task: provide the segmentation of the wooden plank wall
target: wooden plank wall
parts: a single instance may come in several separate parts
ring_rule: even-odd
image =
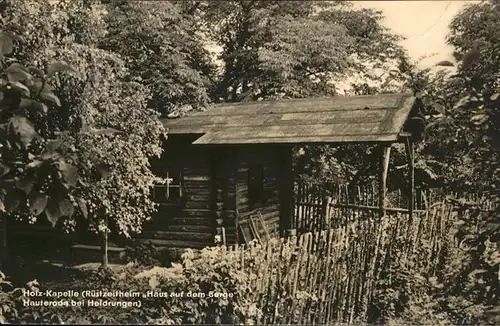
[[[280,151],[271,146],[249,146],[238,149],[238,163],[236,173],[237,208],[240,215],[255,214],[261,214],[267,225],[270,235],[279,235],[280,229],[280,199],[279,195],[280,183]],[[248,168],[253,164],[258,164],[263,166],[263,183],[265,203],[252,209],[250,206],[248,190]]]
[[[223,226],[226,232],[226,244],[234,244],[238,243],[236,217],[236,161],[235,159],[236,155],[231,148],[226,147],[224,148],[213,148],[211,152],[213,188],[212,193],[213,206],[212,208],[215,218],[219,218],[223,219]]]
[[[271,235],[278,235],[280,231],[280,178],[282,167],[282,151],[270,146],[258,146],[209,148],[193,146],[185,146],[182,150],[170,151],[169,164],[178,159],[176,163],[183,167],[184,177],[183,183],[184,201],[184,207],[176,211],[171,207],[164,206],[160,208],[139,238],[161,247],[198,248],[214,245],[214,238],[217,218],[222,218],[226,234],[226,243],[230,245],[240,242],[237,226],[238,222],[238,215],[261,214]],[[251,209],[248,194],[248,167],[253,164],[260,164],[263,168],[265,203]]]
[[[212,189],[210,153],[207,149],[190,147],[185,150],[176,151],[168,159],[171,165],[175,159],[175,164],[181,166],[184,174],[183,183],[183,205],[176,209],[170,206],[162,205],[149,223],[145,226],[142,234],[137,237],[144,242],[150,242],[158,247],[195,248],[202,248],[214,244],[215,220],[212,209]]]

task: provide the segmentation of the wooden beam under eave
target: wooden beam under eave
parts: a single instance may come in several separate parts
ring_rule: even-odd
[[[398,138],[397,142],[400,143],[406,143],[407,140],[412,137],[411,133],[407,132],[403,131],[405,132],[401,132],[398,136]]]
[[[387,188],[387,179],[389,163],[390,159],[391,145],[386,145],[382,150],[382,154],[380,158],[380,163],[379,186],[379,199],[380,217],[384,217],[386,212],[385,209],[386,204]]]
[[[409,185],[408,190],[409,212],[409,222],[411,222],[413,218],[414,204],[414,150],[413,143],[410,138],[406,138],[405,147],[408,163],[408,179]]]

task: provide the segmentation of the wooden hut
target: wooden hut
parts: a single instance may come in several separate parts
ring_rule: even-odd
[[[228,244],[241,243],[258,234],[264,236],[293,234],[295,227],[291,219],[293,207],[292,149],[294,145],[319,143],[340,145],[347,143],[371,143],[380,145],[381,183],[380,206],[383,214],[387,168],[391,144],[402,141],[407,145],[409,162],[409,180],[413,182],[413,159],[412,140],[423,132],[422,119],[418,117],[420,101],[411,94],[386,94],[382,95],[284,100],[243,103],[219,104],[205,111],[192,113],[184,117],[163,120],[168,132],[164,155],[152,165],[156,173],[168,179],[168,183],[155,186],[155,200],[160,204],[159,211],[138,238],[163,247],[188,247],[199,248],[221,242]]]

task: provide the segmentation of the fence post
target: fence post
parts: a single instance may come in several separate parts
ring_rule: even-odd
[[[326,196],[323,201],[323,223],[322,223],[325,229],[328,229],[330,224],[330,220],[329,216],[330,210],[330,205],[332,201],[332,199],[330,196]]]

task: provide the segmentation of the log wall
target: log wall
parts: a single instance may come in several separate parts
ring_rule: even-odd
[[[160,247],[197,248],[214,245],[214,238],[217,226],[223,226],[226,234],[226,243],[230,245],[243,242],[238,229],[238,220],[240,215],[261,214],[271,235],[279,235],[281,215],[280,208],[280,191],[283,172],[283,150],[272,146],[216,147],[199,147],[191,145],[187,145],[168,150],[169,156],[165,158],[165,164],[182,166],[183,176],[183,199],[182,206],[173,207],[166,205],[162,205],[139,238],[152,243]],[[251,207],[248,189],[248,173],[250,165],[261,165],[263,170],[263,202]]]
[[[261,214],[271,235],[278,235],[280,231],[280,194],[281,158],[281,151],[275,147],[269,146],[249,146],[238,149],[236,176],[235,184],[236,190],[237,211],[239,215],[256,214]],[[251,207],[248,184],[248,175],[249,167],[254,164],[263,166],[263,186],[264,200],[262,204],[255,205],[255,207]]]
[[[226,244],[234,244],[238,243],[236,217],[236,175],[235,171],[236,165],[236,153],[233,148],[227,147],[222,148],[215,148],[211,150],[212,170],[212,174],[213,184],[212,182],[213,205],[212,209],[216,220],[221,219],[223,224],[215,225],[224,227],[226,234]]]
[[[149,242],[159,247],[192,248],[201,248],[214,245],[215,220],[213,213],[213,185],[212,181],[210,152],[205,148],[197,148],[193,146],[184,146],[180,148],[168,147],[163,163],[155,164],[155,171],[161,171],[168,165],[178,167],[183,173],[182,184],[182,199],[179,205],[161,204],[157,212],[145,226],[143,232],[137,237],[140,241]]]

